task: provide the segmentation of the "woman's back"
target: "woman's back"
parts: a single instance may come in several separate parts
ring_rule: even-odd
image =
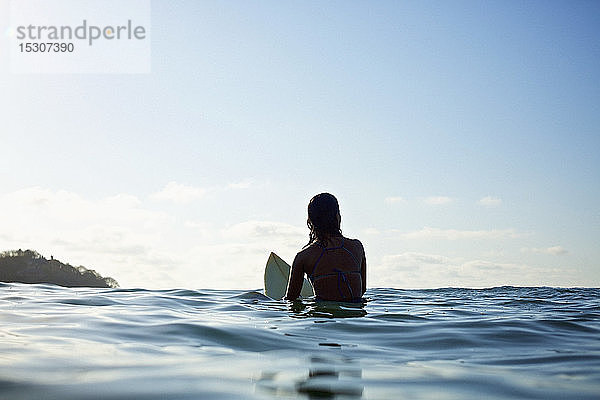
[[[329,239],[327,247],[319,244],[313,244],[298,253],[295,260],[288,290],[288,298],[294,295],[293,275],[296,268],[296,275],[300,271],[302,277],[305,273],[313,285],[316,297],[321,300],[338,301],[359,301],[366,290],[366,261],[363,247],[360,241],[339,236]]]
[[[363,296],[362,261],[362,246],[359,241],[346,239],[342,237],[331,242],[339,242],[330,247],[316,246],[320,254],[311,271],[306,271],[309,278],[314,288],[317,298],[325,300],[342,301],[355,301]]]

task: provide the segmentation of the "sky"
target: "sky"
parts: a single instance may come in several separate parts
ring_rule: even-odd
[[[210,1],[152,1],[150,31],[151,65],[147,73],[14,73],[8,62],[9,33],[1,37],[0,52],[0,250],[30,248],[73,265],[82,265],[114,278],[124,287],[262,289],[264,266],[271,250],[290,262],[307,241],[306,208],[311,196],[327,190],[340,201],[343,234],[361,240],[367,252],[368,287],[410,288],[520,286],[600,286],[600,3],[596,1]],[[0,32],[7,32],[9,0],[0,0]]]

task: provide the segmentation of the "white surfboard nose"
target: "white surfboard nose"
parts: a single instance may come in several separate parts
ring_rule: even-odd
[[[285,296],[291,268],[283,259],[273,252],[271,252],[268,259],[265,269],[264,278],[264,292],[266,296],[278,300],[282,299]],[[308,280],[304,278],[303,286],[301,290],[301,297],[305,298],[314,296],[314,292],[312,286]]]

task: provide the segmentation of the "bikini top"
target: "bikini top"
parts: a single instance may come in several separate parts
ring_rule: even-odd
[[[340,297],[345,301],[356,301],[362,298],[359,296],[355,296],[347,276],[349,274],[357,274],[361,280],[361,284],[362,286],[361,263],[352,252],[344,246],[344,239],[342,236],[341,244],[340,246],[328,248],[322,245],[319,245],[322,249],[321,253],[313,267],[311,274],[308,277],[313,285],[316,280],[331,276],[337,276],[337,286]],[[315,272],[317,266],[326,252],[327,253],[339,249],[346,251],[351,256],[354,261],[356,268],[355,270],[343,271],[337,268],[332,269],[334,272],[316,275]],[[344,284],[348,290],[350,298],[344,295],[342,289],[342,284]]]

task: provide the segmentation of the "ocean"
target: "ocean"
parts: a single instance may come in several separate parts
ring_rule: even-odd
[[[175,289],[169,290],[70,288],[41,284],[0,283],[0,399],[387,399],[600,399],[600,288],[501,287],[481,290],[452,288],[430,290],[368,289],[365,304],[316,303],[310,300],[293,303],[269,300],[260,291]]]

